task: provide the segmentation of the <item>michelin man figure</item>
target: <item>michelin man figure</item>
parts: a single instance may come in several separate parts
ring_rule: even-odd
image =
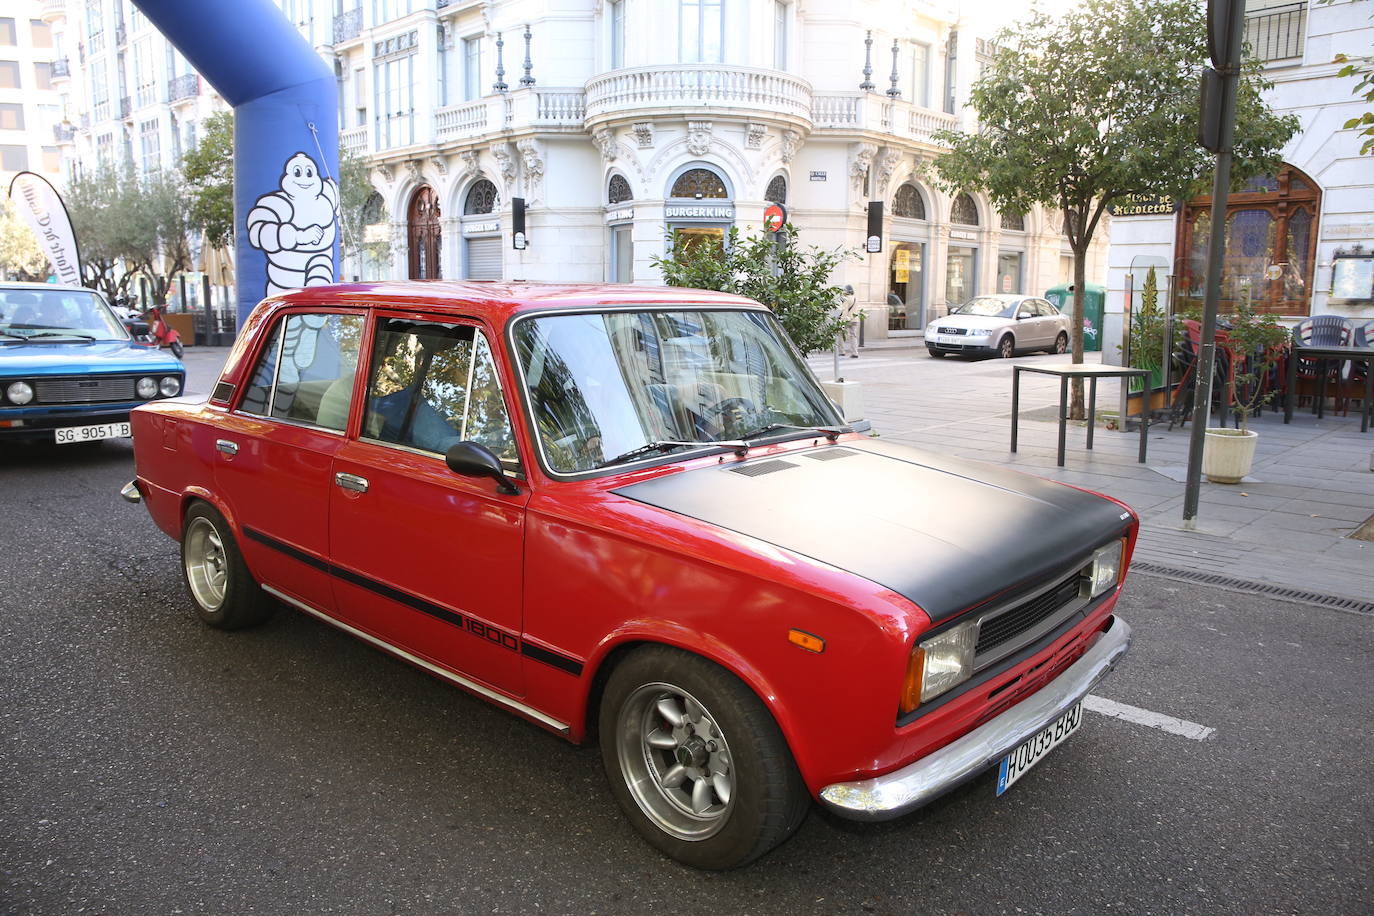
[[[333,248],[337,235],[338,188],[334,179],[323,179],[314,160],[303,152],[297,152],[286,161],[278,189],[260,196],[246,218],[249,244],[265,252],[267,262],[265,295],[270,296],[295,288],[332,283],[334,279]]]

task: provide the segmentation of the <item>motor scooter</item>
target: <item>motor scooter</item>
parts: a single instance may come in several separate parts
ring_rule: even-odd
[[[179,332],[166,323],[159,306],[153,305],[143,313],[142,320],[147,323],[148,330],[147,339],[157,347],[167,346],[176,358],[181,359],[184,353],[184,346],[181,341],[181,336]]]

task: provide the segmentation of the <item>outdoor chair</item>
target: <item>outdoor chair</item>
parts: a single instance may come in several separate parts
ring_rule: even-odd
[[[1347,346],[1352,344],[1352,324],[1340,315],[1318,315],[1302,319],[1291,329],[1295,346]],[[1317,412],[1317,405],[1325,401],[1328,386],[1330,382],[1340,402],[1342,364],[1300,358],[1297,369],[1297,395],[1301,397],[1305,381],[1313,401],[1313,411]]]
[[[1170,430],[1176,424],[1181,426],[1190,419],[1193,406],[1194,373],[1201,343],[1201,323],[1192,319],[1182,319],[1183,331],[1173,356],[1175,371],[1179,380],[1170,409]],[[1229,409],[1231,386],[1234,376],[1234,369],[1229,351],[1223,345],[1215,347],[1212,386],[1212,408]],[[1226,331],[1218,327],[1214,339],[1219,345],[1227,339]]]

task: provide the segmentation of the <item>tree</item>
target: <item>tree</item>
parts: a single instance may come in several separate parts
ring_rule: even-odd
[[[366,257],[382,258],[388,255],[389,241],[365,241],[365,228],[373,217],[369,212],[369,203],[376,192],[370,180],[370,167],[365,158],[350,150],[341,149],[339,161],[339,214],[341,245],[341,264],[350,258],[356,259],[356,265],[360,270]]]
[[[49,262],[32,229],[14,210],[13,205],[8,201],[0,201],[0,276],[23,281],[42,281],[48,277],[50,270]]]
[[[204,234],[205,242],[214,247],[224,247],[232,242],[234,233],[233,166],[234,140],[234,124],[232,111],[217,112],[205,120],[198,144],[182,156],[181,168],[190,201],[190,222]]]
[[[652,258],[668,285],[729,292],[755,299],[770,308],[778,317],[785,331],[804,355],[834,346],[843,324],[835,309],[844,291],[829,280],[836,266],[856,253],[839,249],[830,252],[811,246],[804,250],[797,244],[797,229],[788,223],[779,234],[779,242],[764,232],[743,239],[736,228],[731,228],[720,246],[685,234],[676,236],[669,258]]]
[[[1185,199],[1211,179],[1212,156],[1197,144],[1199,76],[1206,53],[1205,5],[1188,0],[1090,0],[1057,20],[1035,11],[1029,20],[999,34],[993,59],[973,87],[970,100],[979,120],[976,133],[944,132],[938,137],[951,150],[934,161],[938,181],[946,190],[985,191],[1003,212],[1027,212],[1035,203],[1060,210],[1074,258],[1073,362],[1083,361],[1082,324],[1086,255],[1107,205],[1133,194],[1163,194]],[[1281,148],[1300,126],[1295,116],[1275,116],[1264,102],[1258,60],[1247,60],[1238,88],[1235,156],[1230,174],[1235,185],[1277,167]],[[1072,416],[1083,417],[1082,383],[1075,380]]]
[[[148,174],[137,180],[129,199],[129,231],[120,252],[130,267],[150,280],[150,294],[153,303],[160,306],[165,304],[176,276],[194,267],[190,240],[195,227],[192,216],[185,205],[186,184],[177,170],[160,170]]]
[[[125,294],[130,279],[121,261],[125,249],[124,242],[128,230],[131,202],[136,190],[136,182],[130,172],[122,173],[107,165],[95,171],[75,175],[67,185],[65,200],[82,255],[83,284],[102,293],[111,300]]]

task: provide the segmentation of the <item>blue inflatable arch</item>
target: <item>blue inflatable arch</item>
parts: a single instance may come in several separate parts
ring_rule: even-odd
[[[333,72],[270,0],[234,0],[230,2],[188,2],[184,0],[132,0],[235,110],[234,193],[238,326],[261,298],[290,288],[333,282],[339,253],[337,89]]]

